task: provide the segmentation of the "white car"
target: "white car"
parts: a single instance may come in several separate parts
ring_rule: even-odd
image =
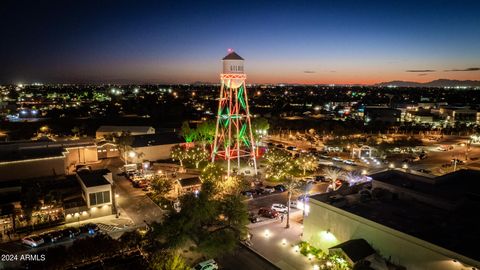
[[[268,187],[263,188],[263,189],[265,193],[270,193],[268,194],[275,192],[275,188],[273,187],[268,186]]]
[[[350,165],[355,165],[355,162],[352,160],[344,160],[343,163]]]
[[[196,265],[194,269],[197,270],[216,270],[218,269],[218,265],[214,259],[211,259],[200,263]]]
[[[37,247],[43,244],[44,244],[44,239],[38,236],[30,236],[22,239],[22,243],[31,247]]]
[[[280,213],[287,213],[288,209],[287,206],[286,206],[282,204],[274,203],[276,204],[272,204],[271,209],[275,210]]]
[[[339,157],[333,157],[332,160],[340,162],[344,160],[343,159]]]

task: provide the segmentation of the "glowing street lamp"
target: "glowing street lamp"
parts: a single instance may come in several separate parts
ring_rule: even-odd
[[[283,239],[282,240],[282,244],[284,247],[287,243],[287,242],[285,238]]]
[[[270,236],[270,232],[267,228],[264,232],[264,234],[265,238],[269,238]]]
[[[389,166],[389,168],[394,169],[392,168],[396,168],[395,167],[393,163],[390,163]]]
[[[136,157],[136,153],[134,151],[130,151],[128,154],[130,158],[132,158]]]
[[[408,166],[405,162],[402,166],[403,169],[408,169]]]

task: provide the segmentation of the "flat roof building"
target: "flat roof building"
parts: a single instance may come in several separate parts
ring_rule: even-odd
[[[372,199],[362,199],[357,188],[312,196],[310,202],[310,213],[304,222],[304,240],[325,250],[353,239],[364,239],[386,259],[396,265],[404,266],[408,269],[472,269],[480,266],[480,255],[477,245],[480,240],[480,236],[475,226],[480,223],[480,171],[470,170],[462,170],[439,177],[429,177],[397,170],[389,170],[372,175],[371,191]],[[328,238],[322,237],[326,232],[330,233]]]

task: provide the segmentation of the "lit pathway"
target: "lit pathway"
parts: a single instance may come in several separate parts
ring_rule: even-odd
[[[252,249],[270,261],[282,270],[300,270],[313,269],[313,264],[304,256],[299,253],[294,252],[293,246],[297,244],[301,241],[302,225],[297,222],[301,217],[301,212],[297,212],[291,219],[290,223],[291,227],[289,229],[285,229],[285,224],[286,220],[281,224],[279,220],[270,223],[258,225],[256,224],[250,227],[250,231],[253,235],[251,241],[253,244]],[[265,233],[266,229],[270,232],[268,238]],[[284,246],[282,242],[284,238],[286,242]]]

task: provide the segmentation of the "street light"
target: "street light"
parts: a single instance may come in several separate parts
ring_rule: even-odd
[[[134,158],[136,155],[137,154],[133,151],[130,151],[128,155],[129,155],[130,158]]]
[[[408,164],[404,163],[402,166],[403,169],[408,169]]]
[[[265,238],[269,238],[270,236],[270,232],[267,228],[264,232],[264,234]]]
[[[390,163],[389,166],[389,168],[394,169],[392,168],[396,168],[395,167],[393,163]]]

